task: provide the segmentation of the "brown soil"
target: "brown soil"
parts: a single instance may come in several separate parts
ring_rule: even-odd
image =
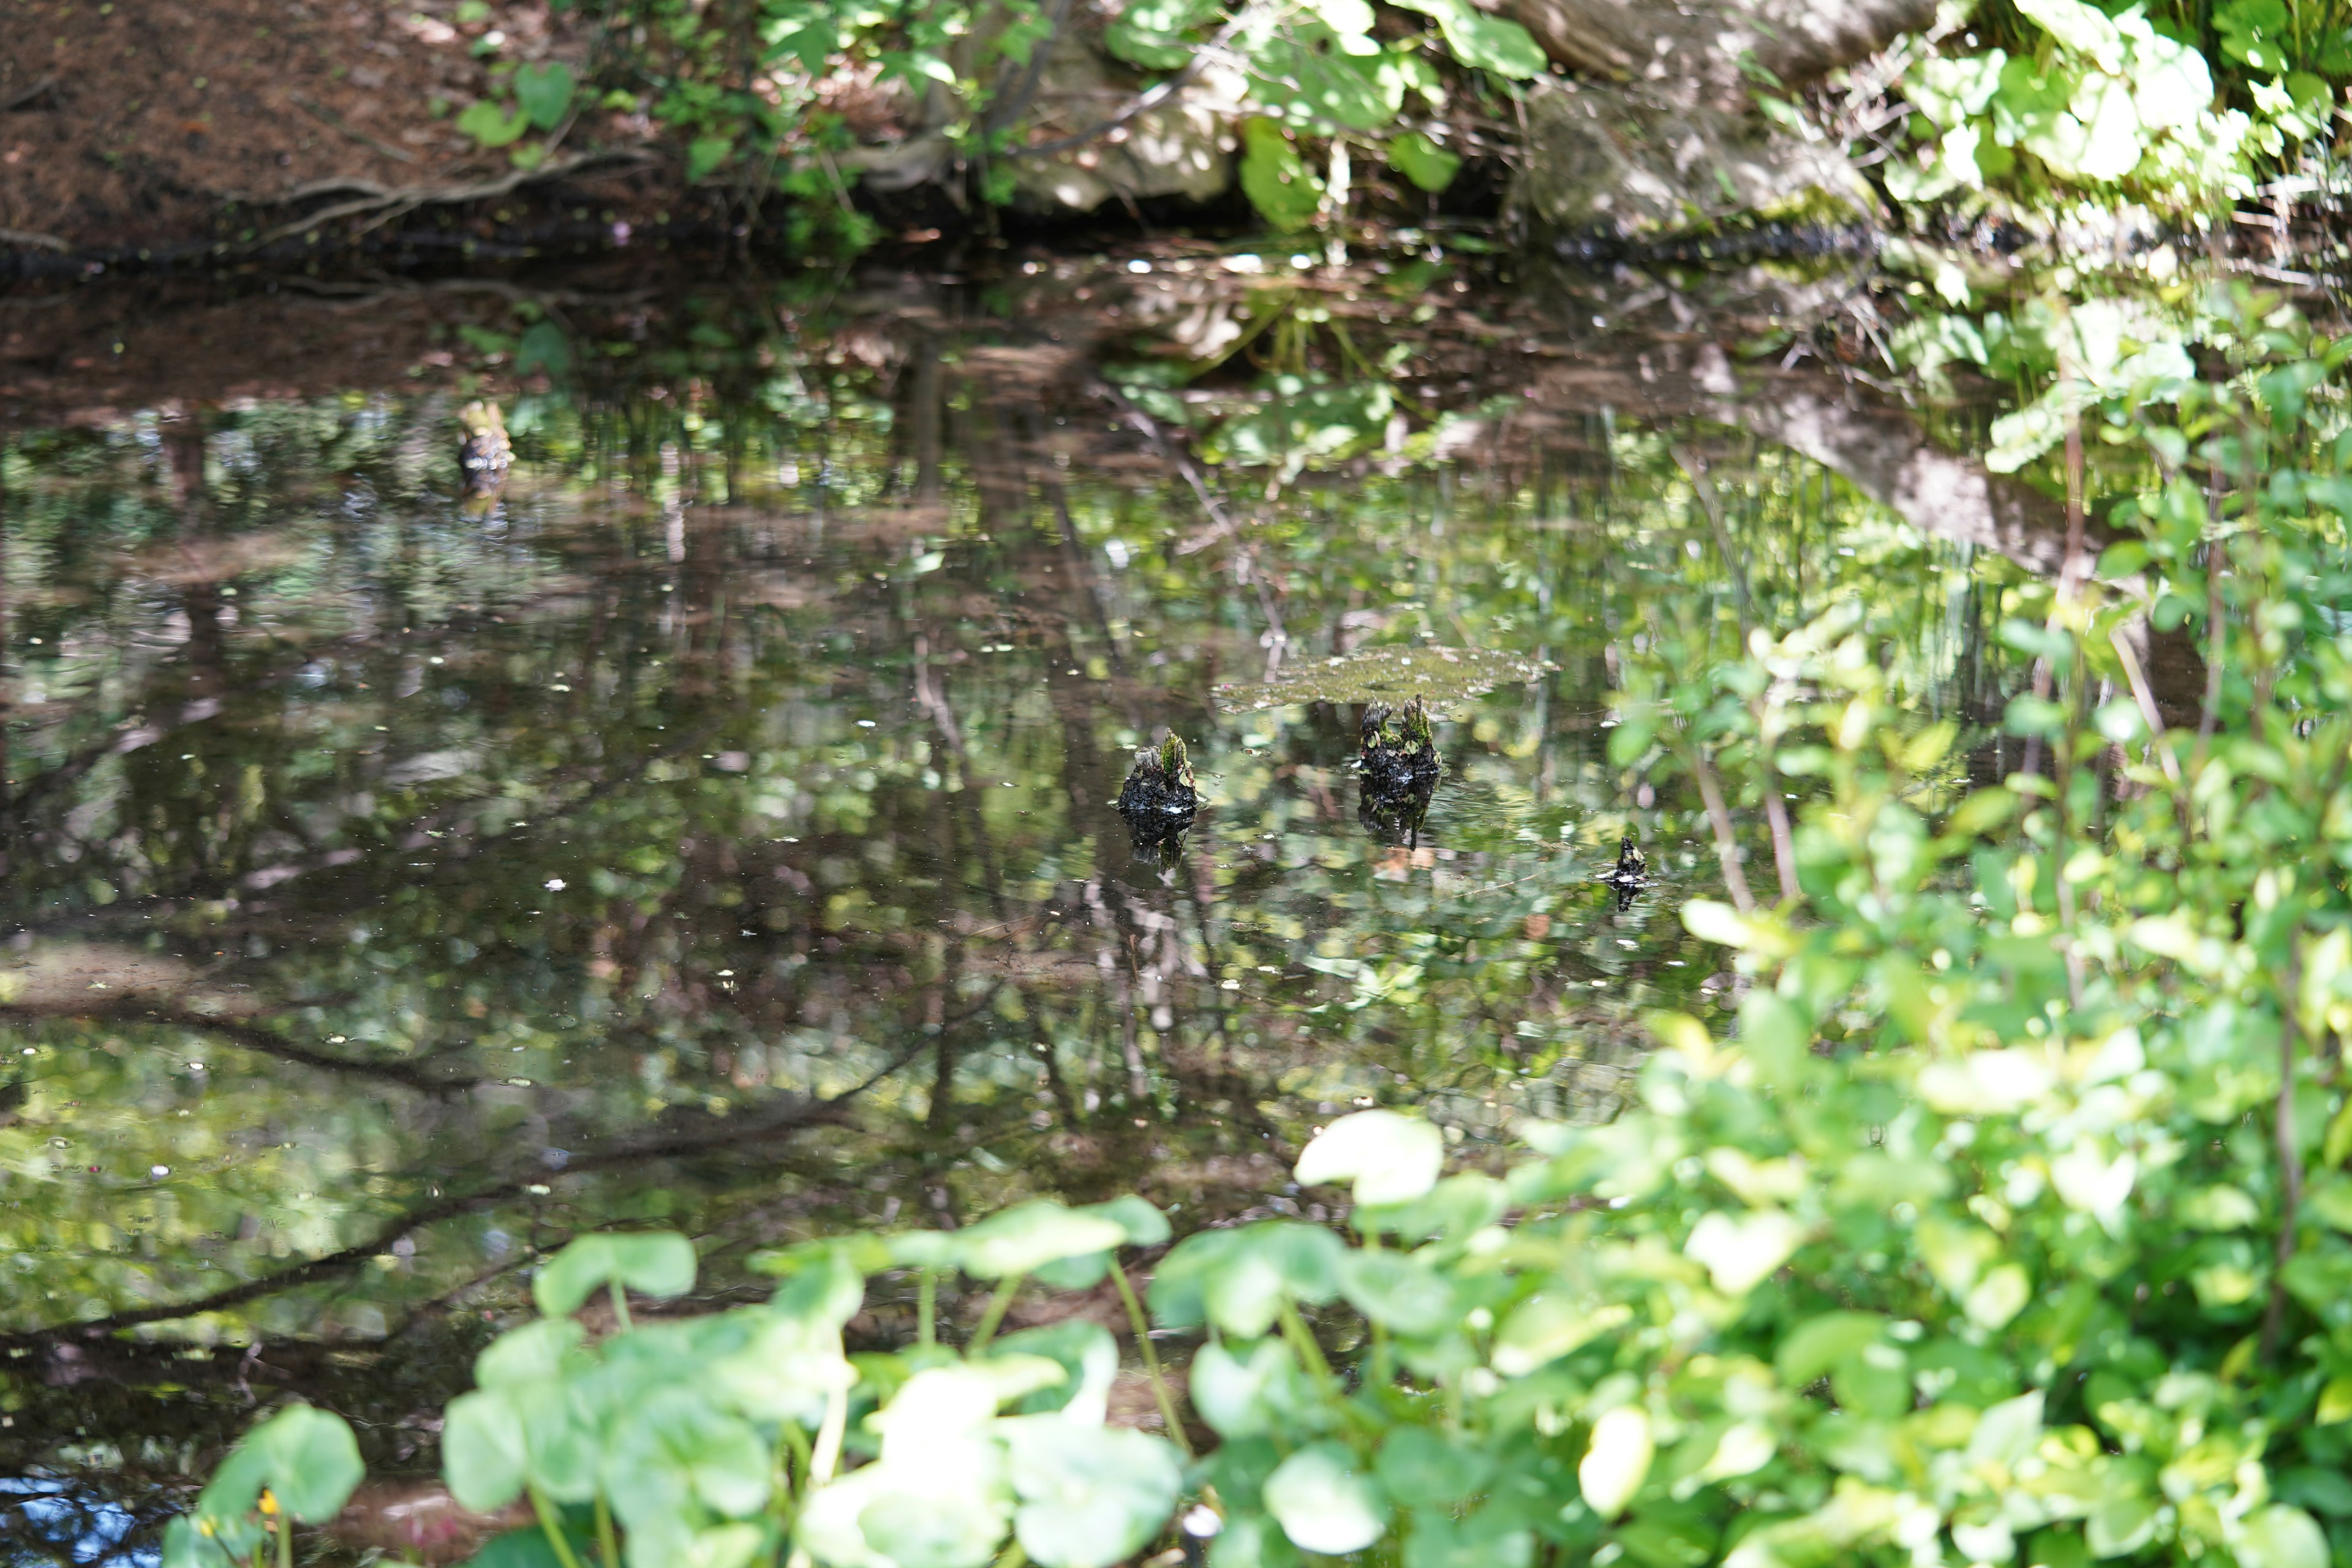
[[[505,150],[483,151],[453,126],[457,113],[491,90],[493,62],[562,59],[579,68],[586,45],[540,1],[492,5],[479,20],[458,22],[459,0],[0,0],[0,249],[26,253],[167,251],[207,242],[252,243],[338,199],[325,182],[353,181],[393,191],[473,184],[515,173]],[[651,128],[639,117],[592,110],[568,129],[560,153],[645,144]]]

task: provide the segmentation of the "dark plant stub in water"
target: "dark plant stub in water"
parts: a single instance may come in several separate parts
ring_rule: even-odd
[[[1378,837],[1416,839],[1442,768],[1425,704],[1417,697],[1397,710],[1377,702],[1366,708],[1361,726],[1360,821]]]
[[[1648,885],[1648,868],[1645,855],[1630,835],[1622,836],[1618,857],[1613,868],[1601,879],[1616,889],[1617,909],[1622,911],[1631,907],[1637,897]]]
[[[1170,734],[1157,750],[1139,751],[1135,766],[1123,786],[1117,805],[1129,829],[1131,840],[1139,850],[1172,845],[1192,824],[1198,801],[1195,778],[1181,738]]]

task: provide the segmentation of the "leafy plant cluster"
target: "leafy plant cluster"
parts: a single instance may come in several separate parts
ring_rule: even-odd
[[[2142,433],[2149,460],[2098,576],[2019,592],[2002,636],[2040,667],[2002,722],[2029,760],[1996,786],[1966,788],[1954,724],[1926,720],[1886,679],[1864,612],[1748,633],[1744,658],[1708,658],[1717,629],[1691,608],[1632,634],[1612,757],[1628,769],[1689,775],[1718,835],[1727,897],[1685,906],[1693,933],[1723,946],[1746,984],[1732,1038],[1661,1012],[1636,1108],[1607,1126],[1523,1125],[1528,1156],[1451,1175],[1434,1127],[1387,1108],[1332,1121],[1300,1155],[1299,1182],[1349,1187],[1352,1237],[1292,1221],[1204,1231],[1176,1243],[1136,1292],[1119,1258],[1168,1239],[1166,1221],[1141,1201],[1025,1204],[964,1230],[811,1241],[758,1259],[781,1283],[765,1303],[633,1326],[627,1295],[679,1296],[692,1285],[693,1249],[674,1235],[592,1235],[548,1260],[533,1287],[543,1317],[496,1341],[447,1415],[444,1460],[456,1495],[478,1508],[528,1496],[553,1556],[569,1566],[813,1561],[835,1568],[1108,1568],[1181,1524],[1225,1568],[1349,1554],[1417,1568],[1575,1560],[1688,1565],[2233,1561],[2249,1568],[2322,1568],[2352,1553],[2352,1104],[2340,1068],[2352,1006],[2352,647],[2345,639],[2348,344],[2315,337],[2276,303],[2240,292],[2215,308],[2237,321],[2227,382],[2153,384],[2108,416]],[[172,1535],[168,1563],[220,1568],[332,1506],[355,1475],[322,1414],[289,1409],[248,1438]],[[1167,1436],[1106,1426],[1118,1342],[1085,1317],[1000,1335],[1019,1294],[1099,1289],[1119,1300]],[[2135,640],[2141,621],[2197,635],[2212,677],[2201,723],[2162,729]],[[915,1282],[919,1331],[898,1350],[845,1354],[841,1332],[880,1275]],[[988,1288],[985,1310],[952,1346],[934,1302],[950,1270]],[[1778,898],[1748,886],[1739,831],[1766,816]],[[1180,1396],[1154,1345],[1198,1337]],[[572,1313],[603,1291],[617,1331],[594,1342]]]
[[[1886,189],[1903,202],[1924,202],[1991,187],[2029,202],[2085,190],[2117,193],[2179,216],[2207,210],[2215,201],[2250,196],[2258,170],[2329,130],[2336,96],[2329,79],[2352,75],[2352,30],[2294,25],[2282,0],[2231,0],[2211,14],[2223,65],[2219,94],[2209,44],[2191,18],[2150,15],[2138,4],[2113,14],[2084,0],[2014,0],[2015,17],[1970,52],[1928,55],[1907,73],[1904,88],[1915,110],[1911,153],[1888,165]],[[2330,6],[2302,7],[2312,19],[2333,14]]]
[[[884,141],[939,142],[936,178],[961,194],[998,205],[1013,199],[1048,56],[1080,23],[1068,5],[1003,0],[932,5],[844,0],[592,0],[577,20],[599,43],[590,73],[606,108],[638,108],[687,144],[689,179],[724,178],[752,193],[772,189],[840,211],[840,233],[862,238],[866,226],[848,214],[849,192],[876,127],[856,123],[878,112],[894,122]],[[1352,158],[1377,157],[1421,191],[1444,190],[1462,164],[1459,99],[1542,75],[1546,58],[1523,26],[1459,0],[1408,0],[1428,30],[1392,39],[1374,36],[1375,9],[1364,0],[1226,5],[1219,0],[1137,0],[1100,27],[1099,46],[1114,68],[1136,73],[1136,92],[1222,72],[1217,100],[1237,127],[1243,190],[1275,227],[1299,228],[1349,200]],[[552,132],[584,101],[590,87],[561,64],[492,68],[500,90],[465,110],[457,123],[487,148],[509,147],[533,129]],[[1045,139],[1082,149],[1117,128],[1106,124]],[[543,142],[516,152],[526,164],[545,157]]]

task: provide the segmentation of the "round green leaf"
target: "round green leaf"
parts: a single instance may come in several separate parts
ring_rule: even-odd
[[[1357,1468],[1348,1450],[1337,1443],[1320,1442],[1289,1455],[1267,1479],[1264,1490],[1265,1504],[1291,1542],[1303,1550],[1334,1555],[1360,1551],[1380,1540],[1387,1526],[1387,1506],[1374,1482]]]
[[[1182,1487],[1181,1458],[1167,1441],[1131,1429],[1088,1427],[1055,1415],[1009,1418],[999,1426],[1012,1459],[1010,1473],[1020,1504],[1013,1517],[1016,1537],[1030,1557],[1045,1568],[1106,1568],[1136,1553],[1160,1531],[1175,1505]]]
[[[1328,1300],[1337,1293],[1337,1264],[1347,1249],[1339,1238],[1320,1227],[1292,1222],[1267,1222],[1236,1229],[1199,1233],[1178,1245],[1162,1262],[1150,1288],[1152,1310],[1167,1327],[1188,1327],[1209,1321],[1235,1337],[1255,1340],[1272,1325],[1285,1299],[1318,1302]]]
[[[541,1268],[533,1282],[534,1300],[546,1317],[565,1317],[577,1310],[597,1289],[614,1282],[652,1299],[681,1296],[693,1287],[697,1259],[691,1243],[678,1233],[663,1231],[636,1233],[596,1233],[574,1239]]]
[[[2325,1535],[2316,1522],[2304,1510],[2284,1504],[2273,1504],[2253,1513],[2243,1523],[2234,1547],[2239,1568],[2326,1568],[2332,1559]]]
[[[1030,1273],[1049,1263],[1107,1251],[1124,1244],[1128,1233],[1120,1223],[1103,1215],[1073,1210],[1055,1201],[1040,1199],[999,1212],[957,1234],[957,1257],[963,1269],[976,1278],[992,1279]]]
[[[569,66],[560,61],[526,64],[516,70],[513,79],[519,103],[533,126],[542,131],[551,130],[562,121],[572,105],[576,81]]]
[[[480,1390],[457,1396],[446,1407],[442,1445],[445,1479],[453,1497],[464,1507],[478,1513],[492,1513],[521,1493],[526,1475],[528,1448],[524,1426],[511,1400],[501,1390]]]
[[[1435,1185],[1444,1162],[1444,1139],[1437,1127],[1426,1121],[1385,1110],[1371,1110],[1342,1117],[1327,1127],[1311,1141],[1298,1160],[1295,1172],[1301,1184],[1314,1184],[1352,1180],[1355,1202],[1370,1205],[1400,1204],[1422,1197]]]

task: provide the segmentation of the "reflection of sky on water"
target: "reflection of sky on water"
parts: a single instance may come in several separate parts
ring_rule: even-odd
[[[132,1512],[80,1482],[13,1477],[0,1479],[0,1563],[14,1568],[156,1568],[162,1558],[153,1546],[123,1544],[141,1521]]]

